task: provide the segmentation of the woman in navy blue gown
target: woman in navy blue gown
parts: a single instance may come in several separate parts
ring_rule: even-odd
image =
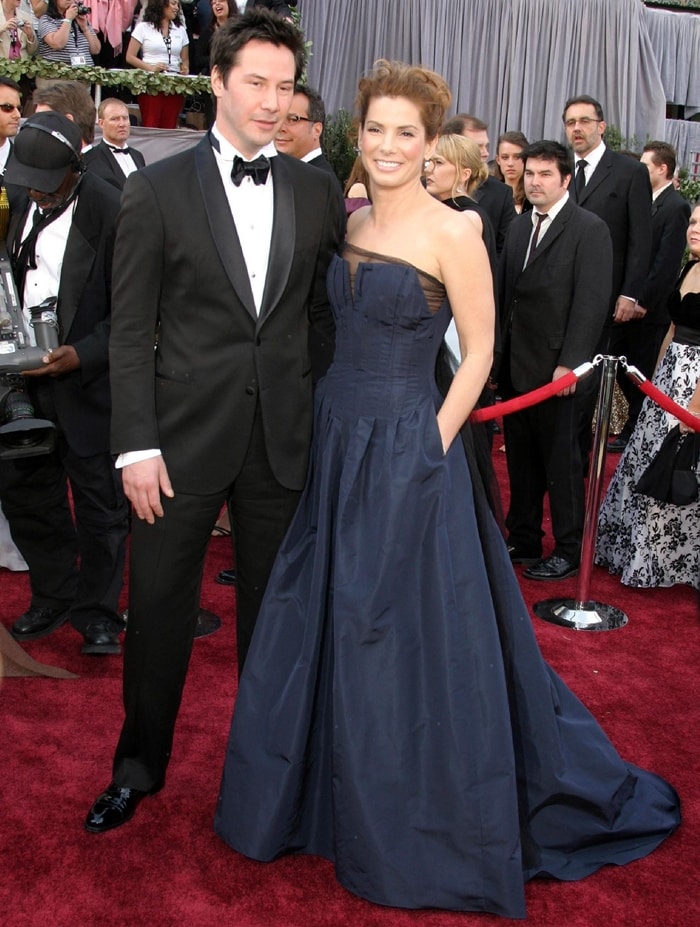
[[[504,545],[458,435],[490,371],[493,334],[493,292],[486,251],[467,217],[445,208],[421,186],[422,166],[432,153],[450,96],[442,78],[423,69],[379,61],[374,72],[362,79],[359,92],[360,150],[372,183],[373,203],[350,217],[347,243],[328,273],[337,329],[336,360],[317,390],[314,446],[307,487],[272,574],[238,691],[215,825],[217,833],[233,848],[254,859],[271,860],[285,853],[314,853],[334,860],[339,881],[355,894],[380,904],[411,908],[431,907],[524,917],[524,881],[537,876],[578,880],[607,863],[623,863],[649,854],[679,823],[678,797],[666,781],[622,761],[592,716],[543,661]],[[455,317],[463,359],[444,401],[434,384],[435,358],[451,316]]]

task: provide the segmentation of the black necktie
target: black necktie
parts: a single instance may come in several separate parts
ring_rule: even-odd
[[[541,228],[544,220],[548,218],[548,214],[541,214],[536,212],[537,220],[530,244],[530,246],[525,265],[526,266],[530,263],[534,255],[536,249]]]
[[[239,156],[235,156],[231,173],[231,177],[234,185],[239,186],[246,175],[251,177],[255,185],[260,185],[265,184],[269,172],[270,166],[269,160],[264,155],[260,155],[255,159],[251,161],[247,161]]]
[[[577,170],[575,180],[575,189],[577,202],[581,197],[581,195],[586,185],[585,168],[588,164],[587,160],[582,159],[577,162]]]

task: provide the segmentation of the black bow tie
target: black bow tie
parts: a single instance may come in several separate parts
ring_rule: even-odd
[[[239,156],[235,156],[231,173],[231,177],[234,185],[239,186],[246,175],[251,177],[255,185],[262,185],[266,182],[270,168],[270,163],[267,157],[261,155],[251,161],[246,161]]]
[[[108,144],[108,148],[115,154],[130,154],[130,148],[128,147],[121,148],[114,146]]]

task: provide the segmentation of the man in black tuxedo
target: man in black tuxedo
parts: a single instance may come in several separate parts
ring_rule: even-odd
[[[572,183],[572,196],[581,207],[594,213],[605,221],[610,231],[613,249],[613,269],[612,288],[608,315],[599,348],[601,352],[626,357],[633,364],[637,363],[635,348],[639,340],[635,337],[639,320],[638,301],[643,294],[651,257],[651,186],[647,169],[634,158],[609,150],[602,141],[606,126],[601,104],[590,96],[583,95],[568,99],[564,109],[563,118],[567,138],[574,153],[574,179]],[[581,445],[586,457],[591,441],[591,423],[598,377],[589,379],[580,392],[581,418]],[[637,389],[620,369],[617,380],[629,402]]]
[[[217,99],[217,118],[211,133],[194,148],[134,173],[125,184],[115,252],[115,286],[111,349],[114,397],[113,450],[120,455],[125,490],[135,510],[130,557],[130,596],[124,670],[125,721],[115,755],[112,784],[94,803],[85,823],[89,831],[99,833],[129,821],[142,798],[162,788],[198,615],[202,570],[210,533],[223,504],[229,502],[236,545],[238,661],[242,667],[274,557],[297,505],[306,476],[312,424],[312,374],[308,343],[309,326],[317,326],[332,338],[332,320],[325,285],[326,269],[342,238],[343,222],[330,176],[276,151],[272,141],[287,114],[305,59],[304,37],[289,21],[257,8],[217,29],[212,46],[212,90]]]
[[[492,224],[496,237],[496,248],[499,255],[503,248],[508,227],[517,214],[514,206],[511,188],[493,176],[489,176],[474,192],[473,198],[486,212]],[[489,160],[489,147],[488,124],[472,115],[460,113],[447,122],[441,129],[441,134],[459,134],[474,141],[478,145],[482,161],[487,164]]]
[[[676,166],[676,153],[671,145],[662,141],[651,141],[645,145],[641,159],[649,171],[652,191],[651,221],[652,231],[651,264],[637,303],[635,320],[628,327],[628,342],[634,342],[633,356],[635,365],[650,379],[653,375],[661,346],[671,321],[667,308],[667,302],[678,277],[686,244],[686,235],[691,212],[690,205],[672,185]],[[635,388],[628,396],[629,404],[628,420],[620,436],[608,445],[609,450],[623,450],[635,426],[645,395]]]
[[[503,353],[500,381],[504,399],[515,397],[557,380],[591,358],[601,334],[609,301],[612,267],[612,248],[609,233],[603,221],[572,203],[568,192],[571,170],[568,152],[558,141],[538,141],[523,150],[525,192],[534,209],[516,218],[509,229],[501,262],[501,306]],[[510,507],[506,521],[511,560],[530,564],[524,575],[537,580],[560,579],[577,573],[584,521],[584,475],[576,438],[578,417],[573,395],[576,383],[550,399],[504,418],[505,442],[511,493]],[[541,559],[543,499],[548,492],[555,546],[551,556]]]
[[[131,126],[127,105],[115,98],[108,98],[102,101],[98,109],[98,124],[102,130],[102,140],[85,153],[85,164],[92,173],[98,175],[121,191],[128,176],[133,172],[145,166],[145,158],[139,150],[128,145]]]
[[[109,452],[110,396],[108,369],[108,340],[111,298],[110,284],[115,225],[120,195],[102,180],[84,173],[80,152],[81,134],[77,125],[58,113],[42,112],[30,118],[19,133],[6,171],[12,215],[8,235],[8,247],[23,311],[56,297],[59,347],[46,355],[40,369],[26,371],[27,391],[37,416],[56,425],[56,448],[50,453],[1,461],[0,494],[14,540],[30,568],[31,608],[14,623],[11,634],[20,641],[41,638],[68,620],[83,635],[83,654],[120,654],[118,601],[122,586],[129,510]],[[74,525],[68,493],[69,482],[75,516]]]

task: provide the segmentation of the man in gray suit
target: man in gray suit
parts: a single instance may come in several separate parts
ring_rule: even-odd
[[[612,260],[610,235],[603,220],[573,204],[568,194],[571,170],[567,149],[556,141],[540,141],[523,149],[525,191],[534,211],[520,215],[510,224],[502,256],[500,285],[503,352],[500,383],[504,399],[520,395],[559,379],[592,357],[602,331],[610,295]],[[584,476],[576,439],[578,419],[573,384],[546,401],[503,418],[511,497],[507,521],[511,561],[531,564],[524,574],[532,579],[555,580],[577,573],[584,521]],[[552,555],[541,560],[544,492],[548,492],[555,545]]]

